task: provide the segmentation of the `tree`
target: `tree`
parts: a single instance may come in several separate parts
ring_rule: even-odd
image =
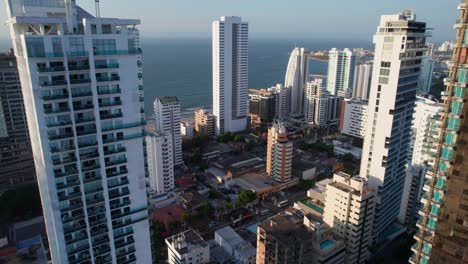
[[[244,142],[244,137],[243,137],[240,135],[235,135],[233,139],[233,141],[238,142]]]
[[[236,205],[239,206],[244,206],[244,205],[253,201],[257,199],[257,196],[255,192],[250,190],[242,190],[239,194],[236,201]]]
[[[160,260],[164,259],[164,250],[165,244],[163,235],[166,231],[165,225],[162,222],[158,221],[153,221],[152,224],[152,245],[156,263],[162,263]]]
[[[352,154],[348,153],[344,154],[342,158],[344,162],[352,162],[354,158]]]
[[[39,192],[38,188],[36,184],[32,184],[19,187],[14,190],[9,190],[3,193],[0,198],[0,223],[10,223],[16,221],[20,221],[24,220],[41,215],[42,211],[40,200]]]

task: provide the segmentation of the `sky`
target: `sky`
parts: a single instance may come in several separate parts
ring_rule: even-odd
[[[142,21],[141,29],[143,38],[164,38],[168,37],[189,38],[197,37],[209,39],[211,30],[211,21],[223,15],[233,15],[240,16],[249,23],[250,38],[274,38],[305,39],[372,40],[381,14],[393,14],[405,9],[412,9],[417,15],[417,19],[428,23],[429,27],[434,28],[432,41],[438,42],[454,39],[455,33],[453,25],[460,14],[456,7],[460,0],[131,0],[100,0],[101,17],[138,18]],[[0,2],[0,39],[9,39],[8,30],[4,22],[6,18],[6,12],[4,6]],[[94,0],[77,0],[78,4],[94,15]]]

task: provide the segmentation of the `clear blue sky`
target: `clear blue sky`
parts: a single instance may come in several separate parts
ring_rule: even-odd
[[[460,0],[101,0],[101,17],[108,17],[140,18],[142,22],[141,28],[143,37],[210,37],[211,21],[222,15],[238,15],[250,23],[250,38],[256,38],[325,39],[372,39],[372,35],[376,29],[380,15],[396,13],[404,9],[411,9],[416,12],[418,20],[428,22],[429,27],[434,28],[433,35],[433,41],[439,41],[447,39],[454,39],[453,24],[458,17],[457,4]],[[77,0],[78,4],[94,14],[94,0]],[[8,38],[7,28],[3,22],[0,26],[0,38]],[[5,7],[1,5],[0,12],[0,21],[6,21]]]

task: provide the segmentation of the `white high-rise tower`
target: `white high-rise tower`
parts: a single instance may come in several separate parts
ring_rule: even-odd
[[[361,176],[367,178],[370,186],[377,191],[376,211],[373,231],[375,240],[378,241],[385,238],[385,232],[392,224],[397,217],[399,212],[406,172],[411,134],[411,124],[418,83],[418,77],[421,64],[421,58],[424,54],[426,47],[426,23],[415,21],[415,16],[410,10],[399,14],[382,16],[377,32],[374,36],[375,50],[371,88],[368,110],[367,126],[364,143],[360,172]]]
[[[143,120],[141,51],[139,47],[139,31],[135,28],[141,21],[133,19],[96,18],[77,6],[74,0],[41,0],[37,1],[7,1],[8,23],[18,64],[37,176],[51,256],[53,263],[152,263],[146,192],[142,125]]]
[[[304,89],[307,81],[308,65],[308,61],[307,54],[304,48],[294,48],[290,56],[288,63],[285,79],[284,87],[288,89],[289,101],[289,112],[295,114],[303,112]]]
[[[368,100],[370,91],[371,80],[372,70],[372,64],[370,63],[362,63],[364,64],[357,65],[355,68],[354,78],[353,83],[352,98],[355,99]]]
[[[330,93],[332,95],[344,97],[348,97],[352,95],[353,82],[355,66],[355,54],[347,48],[341,51],[334,48],[329,51],[328,71],[327,78],[327,89]]]
[[[215,118],[215,135],[226,132],[237,132],[247,129],[248,99],[248,22],[242,22],[240,17],[222,16],[219,21],[214,21],[212,25],[212,48],[213,70],[213,114]]]
[[[180,112],[180,104],[177,97],[160,97],[155,99],[153,103],[155,121],[156,131],[163,133],[170,133],[172,140],[172,145],[173,161],[174,165],[179,165],[183,164],[182,142],[181,129],[180,125],[181,121]]]

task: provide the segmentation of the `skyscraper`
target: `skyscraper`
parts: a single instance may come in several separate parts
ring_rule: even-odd
[[[149,175],[148,179],[151,187],[157,194],[166,193],[174,188],[174,168],[172,148],[173,147],[172,140],[172,135],[166,132],[164,133],[149,133],[146,137],[146,143],[148,167],[148,171]]]
[[[34,182],[36,178],[35,174],[34,163],[29,136],[26,117],[18,72],[15,58],[13,54],[0,54],[0,190],[16,187],[15,185],[27,182]]]
[[[419,77],[419,90],[426,93],[430,92],[430,91],[432,84],[432,79],[434,63],[433,54],[434,47],[434,43],[427,43],[428,49],[425,56],[422,59],[422,65]]]
[[[215,135],[226,132],[237,132],[247,129],[248,100],[248,22],[242,22],[240,17],[226,16],[222,16],[219,21],[214,21],[212,25],[212,49],[213,71],[213,114],[215,118]]]
[[[375,241],[379,241],[385,238],[385,232],[397,218],[399,211],[403,187],[405,179],[411,132],[411,124],[418,83],[418,75],[421,65],[421,57],[425,52],[426,28],[426,23],[415,21],[415,16],[410,10],[399,14],[382,16],[377,32],[374,36],[375,50],[371,88],[368,111],[367,127],[364,142],[360,172],[361,176],[368,179],[369,186],[377,191],[377,202],[373,232]]]
[[[162,133],[170,133],[172,140],[172,145],[173,159],[174,165],[178,165],[183,164],[182,151],[182,142],[180,122],[181,122],[180,115],[180,105],[177,97],[160,97],[155,99],[154,104],[153,102],[155,121],[156,131]]]
[[[253,89],[249,89],[249,114],[253,123],[262,124],[270,124],[274,121],[276,116],[277,116],[276,111],[277,94],[271,92],[266,89],[259,89],[261,90]]]
[[[308,63],[307,54],[304,48],[294,48],[290,56],[287,67],[284,86],[288,90],[289,100],[289,112],[295,114],[301,113],[303,111],[304,89],[307,81],[308,69]]]
[[[372,64],[370,63],[363,63],[356,66],[355,69],[353,84],[352,94],[352,98],[355,99],[368,100],[370,91],[372,72]]]
[[[136,27],[141,21],[134,19],[113,19],[94,17],[76,5],[75,1],[48,0],[44,1],[7,1],[8,20],[19,71],[41,199],[51,255],[53,263],[152,263],[145,181],[144,159],[140,89],[142,83],[141,54],[139,47],[139,32]]]
[[[288,136],[287,131],[285,126],[280,123],[275,123],[268,131],[267,158],[266,171],[268,175],[274,178],[276,182],[282,183],[287,182],[291,180],[292,153],[293,147],[293,143],[288,140]]]
[[[275,115],[275,119],[281,120],[285,118],[287,116],[288,112],[288,104],[289,106],[288,97],[288,92],[286,88],[282,84],[278,84],[276,85],[271,87],[267,89],[267,90],[275,95],[275,108],[276,106]]]
[[[466,67],[468,63],[466,55],[468,50],[468,18],[467,14],[468,8],[468,0],[464,0],[457,6],[461,13],[460,18],[455,26],[457,31],[455,44],[453,46],[453,59],[450,69],[449,77],[445,79],[446,89],[442,94],[444,103],[444,109],[438,122],[439,127],[433,130],[433,136],[436,140],[431,149],[432,157],[428,163],[430,167],[426,175],[426,179],[421,200],[423,204],[419,212],[420,218],[417,224],[418,230],[414,237],[417,242],[411,249],[416,253],[410,257],[410,263],[468,263],[468,207],[466,202],[468,198],[468,161],[466,157],[468,152],[468,122],[466,116],[468,116],[468,108],[466,104],[467,96],[468,71]]]
[[[328,119],[327,115],[328,109],[328,103],[330,95],[323,85],[323,79],[316,79],[307,83],[306,88],[304,104],[304,114],[306,122],[314,124],[321,127],[326,127],[328,123]]]
[[[354,73],[355,69],[355,54],[347,48],[341,51],[334,48],[329,51],[328,71],[327,78],[327,89],[331,95],[343,97],[350,97],[352,93]]]

